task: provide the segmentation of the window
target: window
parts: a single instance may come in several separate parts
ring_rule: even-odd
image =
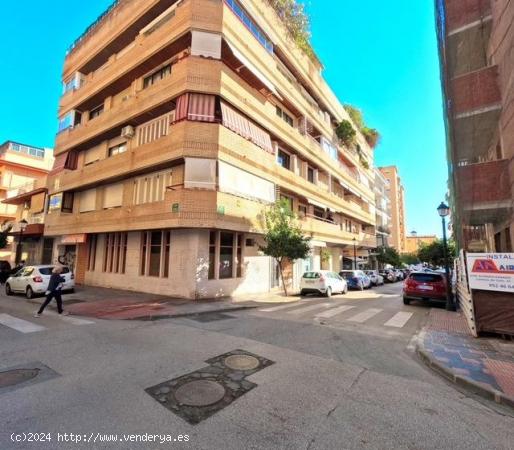
[[[97,192],[95,188],[80,192],[79,196],[80,200],[79,205],[79,212],[82,213],[88,212],[96,210],[96,204]]]
[[[104,104],[102,104],[98,106],[89,111],[89,120],[91,120],[99,116],[103,113],[104,109]]]
[[[315,206],[314,207],[314,216],[317,218],[324,219],[325,217],[325,210],[322,209],[322,208]]]
[[[313,168],[312,167],[308,167],[307,172],[307,180],[312,183],[314,184],[315,182],[315,172]]]
[[[76,110],[72,110],[63,117],[59,119],[58,132],[59,133],[69,128],[73,128],[81,123],[82,113]]]
[[[108,155],[110,157],[120,154],[125,153],[127,149],[127,145],[126,143],[122,143],[122,144],[117,145],[109,148]]]
[[[103,272],[112,273],[124,274],[126,267],[127,241],[128,237],[128,233],[109,233],[105,234],[104,249]],[[96,246],[96,239],[95,241],[95,248]]]
[[[211,159],[189,158],[185,158],[185,171],[184,180],[186,189],[196,188],[212,190],[216,190],[216,160]]]
[[[97,239],[97,235],[89,235],[88,248],[88,255],[87,270],[90,271],[95,271],[96,261]]]
[[[145,89],[153,85],[166,77],[171,74],[171,64],[169,64],[159,69],[150,75],[144,78],[143,84],[143,88]]]
[[[276,106],[276,112],[277,116],[284,120],[286,123],[292,127],[294,126],[294,121],[292,117],[284,111],[278,106]]]
[[[166,170],[168,171],[154,173],[134,179],[133,202],[136,206],[137,205],[162,201],[164,200],[167,188],[172,185],[172,174],[171,170]]]
[[[291,156],[282,150],[280,148],[277,155],[277,161],[279,165],[286,169],[291,170]]]
[[[74,197],[74,193],[72,192],[64,192],[62,196],[62,205],[61,212],[72,213],[73,211]]]
[[[208,275],[209,279],[222,279],[239,278],[243,276],[243,235],[239,233],[225,232],[221,231],[211,231],[209,243],[209,268]]]
[[[31,147],[24,145],[23,145],[16,143],[11,143],[9,148],[12,152],[13,151],[26,154],[35,157],[40,158],[44,158],[45,154],[45,150],[40,148]]]
[[[226,3],[234,13],[248,29],[267,51],[273,54],[273,44],[267,37],[260,27],[253,21],[248,14],[237,0],[225,0]]]
[[[300,217],[306,217],[308,212],[308,209],[307,205],[301,204],[300,204],[298,208],[298,210]]]
[[[142,237],[140,269],[140,274],[143,276],[158,277],[168,277],[170,269],[171,245],[171,232],[168,230],[158,230],[154,231],[143,232]]]

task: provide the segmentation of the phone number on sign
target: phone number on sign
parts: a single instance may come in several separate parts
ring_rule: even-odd
[[[12,442],[19,443],[57,442],[58,443],[93,443],[102,442],[106,443],[110,442],[115,443],[147,443],[149,442],[161,444],[170,443],[189,442],[189,435],[152,434],[148,433],[138,434],[110,434],[92,433],[88,434],[62,433],[57,433],[55,436],[50,433],[30,433],[12,433],[10,437]]]

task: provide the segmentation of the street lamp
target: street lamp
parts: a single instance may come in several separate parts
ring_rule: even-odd
[[[437,209],[439,215],[442,219],[443,235],[443,242],[444,256],[445,266],[446,282],[447,290],[446,311],[455,311],[456,309],[453,302],[452,293],[449,262],[448,255],[448,249],[446,231],[446,218],[450,213],[450,209],[443,201]]]
[[[357,260],[356,249],[356,245],[357,239],[355,238],[353,238],[354,256],[354,270],[357,270]]]
[[[18,245],[16,249],[15,265],[18,265],[20,261],[22,253],[22,246],[23,234],[28,224],[28,222],[24,219],[22,219],[19,223],[20,229],[20,233]]]

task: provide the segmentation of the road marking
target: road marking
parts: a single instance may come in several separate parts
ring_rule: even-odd
[[[278,311],[282,310],[287,309],[298,306],[301,303],[297,302],[292,302],[294,303],[289,303],[285,305],[282,305],[274,307],[262,309],[257,310],[260,312],[271,312]]]
[[[348,321],[358,323],[363,323],[383,311],[384,310],[380,309],[370,308],[348,319]]]
[[[51,311],[47,311],[46,310],[45,315],[47,314],[51,316],[56,316],[60,318],[62,320],[66,322],[70,323],[74,325],[86,325],[95,324],[95,322],[87,320],[77,318],[69,316],[63,316],[58,314],[58,313]]]
[[[288,311],[287,313],[289,314],[293,314],[298,315],[307,312],[317,309],[327,308],[327,307],[331,306],[331,303],[324,303],[320,304],[317,304],[304,307],[296,309],[292,311]]]
[[[0,314],[0,324],[26,334],[27,333],[39,332],[45,330],[46,328],[42,326],[35,324],[31,322],[16,318],[7,314]]]
[[[316,318],[329,318],[349,310],[355,308],[355,306],[346,305],[335,308],[333,308],[323,312],[316,315]]]
[[[390,327],[403,328],[413,315],[413,313],[409,312],[399,312],[396,314],[389,320],[384,324],[385,326]]]

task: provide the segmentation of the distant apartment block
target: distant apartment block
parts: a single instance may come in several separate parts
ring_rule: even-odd
[[[28,224],[26,231],[22,255],[24,259],[29,259],[34,262],[39,262],[40,242],[43,235],[43,227],[46,192],[46,177],[54,162],[52,149],[36,147],[11,141],[7,141],[0,146],[0,219],[3,227],[12,226],[11,233],[15,240],[19,234],[19,222],[23,219],[27,220]],[[0,250],[0,254],[3,259],[14,261],[14,247],[12,238],[8,248]],[[32,195],[37,196],[32,207],[30,201]]]
[[[387,167],[380,167],[379,170],[386,180],[386,191],[390,201],[391,207],[391,233],[390,246],[395,248],[400,253],[404,253],[405,251],[406,230],[405,211],[404,188],[402,184],[398,169],[396,166],[389,166]]]
[[[390,244],[392,221],[392,211],[391,200],[389,196],[389,182],[378,168],[375,171],[375,183],[374,187],[375,193],[375,203],[376,225],[377,247],[388,247]]]
[[[414,233],[410,236],[406,236],[405,244],[404,253],[411,254],[415,254],[425,245],[429,245],[438,240],[438,237],[435,235],[419,235]]]
[[[454,221],[454,235],[461,249],[478,252],[512,252],[514,237],[513,210],[514,150],[514,77],[514,54],[512,50],[514,41],[514,2],[507,0],[437,0],[437,23],[447,134],[452,214]]]
[[[297,285],[304,270],[326,268],[338,271],[353,252],[354,239],[360,253],[376,247],[375,230],[373,152],[359,132],[357,137],[361,152],[340,145],[334,130],[339,122],[350,117],[322,77],[322,66],[314,55],[310,56],[296,46],[280,17],[265,0],[128,0],[115,2],[71,47],[65,59],[58,135],[55,142],[56,162],[48,180],[49,198],[45,235],[55,239],[54,255],[73,260],[78,283],[154,292],[193,299],[198,298],[265,292],[279,286],[277,266],[259,250],[263,234],[262,213],[272,203],[282,198],[300,217],[304,232],[313,238],[311,257],[288,268],[290,284]],[[363,155],[370,166],[360,163]]]

